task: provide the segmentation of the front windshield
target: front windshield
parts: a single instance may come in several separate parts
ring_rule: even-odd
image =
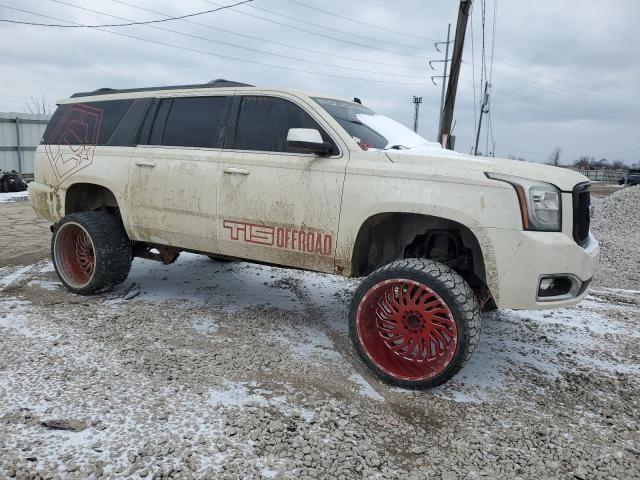
[[[325,109],[354,139],[363,149],[413,148],[431,143],[405,126],[390,118],[376,113],[372,110],[357,103],[327,98],[316,97],[312,98]]]

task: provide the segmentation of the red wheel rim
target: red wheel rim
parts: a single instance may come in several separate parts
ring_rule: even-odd
[[[74,223],[66,223],[60,227],[57,233],[54,252],[56,265],[59,273],[67,283],[76,288],[81,288],[89,283],[93,277],[95,270],[95,253],[93,244],[86,230],[79,225]]]
[[[444,371],[454,357],[457,346],[457,326],[450,309],[439,295],[422,283],[405,279],[391,279],[379,283],[368,290],[361,300],[356,315],[356,328],[360,343],[370,360],[379,368],[388,374],[398,379],[413,381],[419,381],[432,378]]]

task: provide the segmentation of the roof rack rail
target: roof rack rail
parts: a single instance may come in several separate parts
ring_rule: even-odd
[[[106,87],[100,88],[90,92],[78,92],[73,94],[70,98],[105,95],[107,94],[126,93],[152,91],[201,88],[214,88],[237,87],[253,87],[253,85],[222,79],[216,79],[204,84],[175,85],[173,86],[149,87],[125,89],[115,89]]]

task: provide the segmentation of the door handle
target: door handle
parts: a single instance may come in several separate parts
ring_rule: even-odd
[[[156,166],[156,162],[151,160],[136,160],[135,163],[138,166],[154,167]]]
[[[222,171],[226,174],[234,174],[249,175],[250,171],[246,169],[233,167],[227,167]]]

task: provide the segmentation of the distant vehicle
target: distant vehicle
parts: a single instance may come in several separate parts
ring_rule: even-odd
[[[618,184],[620,185],[624,185],[625,183],[629,186],[633,186],[640,185],[640,175],[628,175],[624,177],[623,177],[618,180]]]
[[[10,171],[4,171],[0,170],[0,193],[19,192],[27,190],[27,185],[20,174],[14,170]]]
[[[35,155],[35,181],[28,186],[34,211],[53,224],[52,257],[61,282],[71,291],[85,296],[125,281],[135,256],[171,263],[183,251],[355,277],[366,277],[354,294],[349,313],[350,336],[360,357],[382,380],[408,388],[430,388],[451,378],[470,357],[480,338],[481,308],[540,309],[572,306],[584,298],[597,266],[599,245],[590,232],[590,195],[588,179],[575,171],[532,163],[472,156],[449,151],[360,103],[277,89],[265,89],[224,81],[201,85],[78,93],[63,101],[52,117]]]

